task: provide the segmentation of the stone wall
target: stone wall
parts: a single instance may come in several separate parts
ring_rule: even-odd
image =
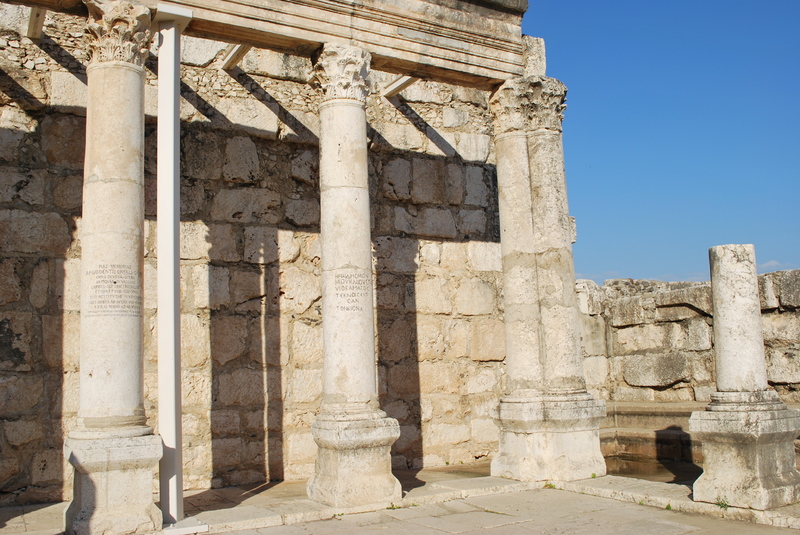
[[[589,280],[578,280],[577,286],[583,321],[582,343],[588,389],[597,396],[610,401],[661,402],[710,401],[710,394],[715,391],[711,289],[709,282],[664,282],[641,280],[618,279],[606,281],[602,287]],[[800,399],[800,269],[766,274],[759,277],[765,349],[770,384],[778,391],[785,402],[798,403]]]
[[[317,121],[318,92],[308,85],[309,59],[254,50],[229,74],[218,69],[226,44],[186,38],[182,64],[181,290],[185,484],[194,489],[310,476],[317,451],[309,430],[322,396],[322,360]],[[383,410],[400,421],[402,433],[392,452],[395,467],[411,468],[473,462],[496,449],[497,428],[493,418],[502,388],[503,328],[500,306],[500,259],[496,190],[486,92],[420,81],[392,100],[373,95],[368,102],[380,396]],[[70,496],[69,466],[62,458],[62,438],[75,426],[78,403],[80,238],[87,60],[81,19],[48,13],[44,39],[35,43],[19,35],[27,23],[27,8],[2,4],[0,47],[0,431],[0,503],[41,501]],[[155,182],[157,59],[148,60],[146,123],[145,393],[149,423],[157,427]],[[370,79],[377,90],[393,79],[393,75],[374,71]]]

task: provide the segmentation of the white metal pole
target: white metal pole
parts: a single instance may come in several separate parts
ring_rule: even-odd
[[[165,525],[173,525],[184,518],[183,498],[181,399],[179,245],[180,187],[180,124],[179,107],[180,85],[180,30],[192,16],[189,10],[159,4],[157,20],[159,24],[158,83],[157,170],[158,318],[158,394],[159,430],[164,446],[164,454],[159,464],[161,508]]]

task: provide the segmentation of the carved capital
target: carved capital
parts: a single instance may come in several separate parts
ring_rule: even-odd
[[[369,90],[366,79],[369,73],[371,55],[366,50],[357,47],[343,46],[329,43],[324,45],[321,53],[314,67],[314,82],[324,90],[324,100],[339,99],[354,99],[365,103]]]
[[[506,81],[492,96],[490,100],[490,109],[494,115],[495,135],[512,132],[526,132],[529,128],[529,118],[531,111],[530,95],[524,78],[515,78]]]
[[[123,61],[142,66],[147,56],[149,44],[152,37],[151,24],[151,12],[148,7],[134,0],[83,0],[89,11],[86,32],[89,38],[93,62]]]
[[[542,76],[531,76],[508,80],[496,91],[490,100],[490,106],[495,118],[495,134],[499,134],[511,132],[524,132],[542,129],[552,130],[560,132],[563,118],[563,113],[566,108],[566,88],[564,84],[555,79]]]
[[[542,129],[561,131],[566,105],[566,99],[567,87],[555,78],[543,77],[530,77],[531,100],[532,104],[531,126],[533,130]]]

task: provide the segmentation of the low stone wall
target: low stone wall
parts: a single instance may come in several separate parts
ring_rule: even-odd
[[[601,287],[589,280],[578,280],[577,286],[583,321],[582,342],[587,383],[591,392],[604,399],[612,401],[661,402],[709,401],[711,393],[715,392],[711,290],[709,282],[664,282],[641,280],[617,279],[608,281]],[[797,391],[800,381],[800,269],[759,275],[763,330],[769,382],[778,391],[785,402],[797,403],[800,399]]]

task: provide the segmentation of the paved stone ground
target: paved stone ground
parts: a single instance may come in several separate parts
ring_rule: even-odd
[[[488,464],[480,465],[451,467],[397,474],[406,492],[401,502],[388,508],[383,503],[348,509],[332,508],[306,499],[304,482],[285,482],[187,492],[185,496],[186,524],[206,523],[209,534],[224,533],[243,535],[352,535],[375,533],[389,535],[429,535],[450,533],[503,535],[536,533],[552,535],[634,535],[723,534],[727,535],[797,533],[800,528],[800,504],[763,512],[692,502],[691,488],[685,484],[610,476],[567,483],[525,483],[488,477]],[[64,504],[0,507],[0,534],[53,535],[61,532]],[[184,535],[192,530],[175,529],[164,531],[163,535]]]
[[[367,513],[347,515],[328,520],[235,532],[239,535],[345,535],[360,534],[405,535],[481,534],[490,535],[538,534],[557,535],[669,535],[690,534],[760,535],[798,533],[793,529],[769,527],[747,523],[667,510],[553,489],[542,489],[514,493],[479,497],[436,504]]]

